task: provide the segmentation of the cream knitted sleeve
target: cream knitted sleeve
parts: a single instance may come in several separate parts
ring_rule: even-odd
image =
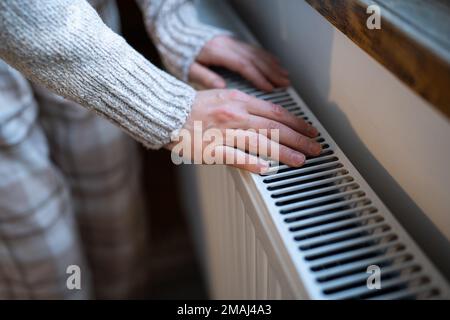
[[[184,81],[188,81],[188,73],[191,65],[205,44],[211,39],[216,36],[225,34],[230,35],[229,31],[217,28],[201,23],[198,19],[196,10],[191,0],[137,0],[143,13],[147,29],[158,50],[160,53],[164,64],[169,71],[178,78]]]
[[[85,0],[0,0],[0,58],[21,72],[30,79],[69,99],[73,100],[105,117],[122,128],[136,139],[151,148],[158,148],[168,143],[172,132],[178,130],[184,123],[190,111],[196,92],[190,87],[155,67],[126,43],[124,39],[110,30],[101,20],[94,9]]]

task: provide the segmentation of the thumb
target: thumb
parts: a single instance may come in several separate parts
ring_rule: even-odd
[[[225,80],[217,74],[206,67],[196,62],[195,62],[190,66],[189,79],[190,81],[196,83],[205,87],[209,89],[215,88],[219,89],[227,87],[226,86]]]

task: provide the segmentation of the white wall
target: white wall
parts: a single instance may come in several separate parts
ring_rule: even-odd
[[[303,98],[372,187],[424,250],[449,277],[450,271],[450,184],[450,122],[358,47],[302,0],[232,0],[234,6],[261,43],[279,56],[284,64],[290,71],[294,86]]]

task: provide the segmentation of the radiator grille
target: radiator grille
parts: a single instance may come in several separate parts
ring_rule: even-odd
[[[226,70],[217,70],[226,80],[229,88],[235,88],[254,96],[278,104],[317,127],[321,134],[316,138],[324,149],[319,156],[307,159],[305,165],[300,168],[290,168],[282,164],[274,168],[276,173],[268,176],[253,176],[254,180],[263,196],[284,241],[298,267],[299,274],[313,298],[324,299],[440,299],[448,297],[448,284],[401,227],[363,179],[292,88],[269,93],[261,92],[237,75]],[[368,289],[366,283],[368,276],[367,269],[371,264],[381,267],[381,289]]]

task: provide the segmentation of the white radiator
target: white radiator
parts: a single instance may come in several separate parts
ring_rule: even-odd
[[[290,111],[310,122],[321,132],[317,140],[323,145],[323,152],[319,157],[308,159],[302,168],[289,168],[281,165],[275,175],[260,176],[223,166],[190,166],[184,170],[195,170],[200,204],[200,221],[194,222],[201,234],[200,241],[202,246],[212,298],[223,299],[448,299],[450,290],[447,282],[388,210],[350,162],[293,89],[279,90],[270,94],[260,92],[236,75],[222,71],[230,87],[239,89],[260,98],[280,104]],[[381,289],[368,289],[367,284],[367,269],[371,264],[381,268]]]
[[[294,294],[283,269],[281,252],[276,252],[268,242],[272,241],[270,237],[276,235],[265,231],[264,222],[258,213],[259,209],[254,206],[250,195],[243,184],[236,185],[233,175],[240,179],[239,173],[222,166],[209,167],[203,166],[197,170],[202,201],[203,222],[205,227],[205,235],[204,235],[210,284],[213,298],[224,299],[275,299],[299,297],[300,292]]]

